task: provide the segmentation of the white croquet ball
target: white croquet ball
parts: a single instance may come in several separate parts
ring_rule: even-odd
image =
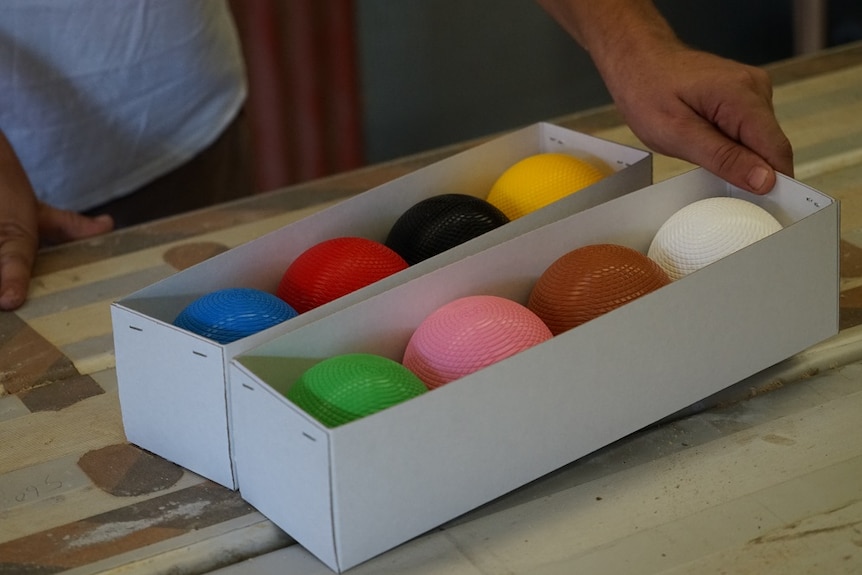
[[[648,250],[648,256],[661,266],[673,281],[733,253],[781,229],[781,225],[769,212],[757,205],[744,199],[729,197],[713,197],[694,202],[677,211],[659,228]]]

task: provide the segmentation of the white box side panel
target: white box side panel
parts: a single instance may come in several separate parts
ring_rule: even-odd
[[[837,327],[837,204],[781,232],[667,287],[523,353],[403,406],[333,431],[334,502],[341,567],[348,568],[650,424],[835,334]]]
[[[138,346],[139,338],[122,336],[116,340],[118,377],[127,408],[129,433],[150,445],[149,449],[218,482],[227,484],[221,431],[215,431],[212,442],[199,442],[198,419],[176,418],[164,429],[149,429],[148,419],[138,414],[155,412],[173,414],[168,395],[150,393],[147,388],[156,379],[165,392],[180,389],[188,396],[212,397],[214,385],[226,386],[224,369],[216,378],[215,365],[202,370],[200,357],[177,352],[200,344],[201,338],[179,331],[170,324],[183,307],[201,295],[219,288],[245,286],[274,292],[283,271],[302,251],[322,240],[345,235],[359,235],[382,241],[392,224],[408,208],[423,198],[455,190],[483,197],[503,170],[519,159],[543,151],[569,152],[598,158],[617,171],[594,186],[565,198],[549,209],[540,210],[427,261],[272,328],[224,346],[213,347],[227,361],[239,353],[356,302],[542,224],[651,184],[651,156],[646,152],[547,124],[535,124],[465,151],[353,197],[162,280],[117,302],[114,307],[147,320],[147,336],[170,363],[149,361]],[[223,409],[204,415],[212,421],[228,421]],[[208,444],[216,447],[211,453],[200,450]],[[114,324],[115,331],[125,332],[127,326]],[[215,402],[205,401],[201,407],[216,406]],[[218,469],[215,475],[205,470]]]
[[[328,565],[336,565],[331,506],[331,484],[329,474],[329,441],[327,435],[285,406],[286,402],[250,378],[240,367],[230,365],[231,374],[232,418],[243,423],[234,429],[232,440],[235,448],[238,478],[243,498],[259,509],[267,509],[267,517],[278,525]]]
[[[165,328],[153,320],[113,304],[111,308],[115,347],[119,398],[125,432],[129,441],[229,488],[235,488],[228,439],[227,407],[224,384],[225,366],[221,348],[214,343],[192,337],[174,328]]]
[[[503,362],[389,410],[328,432],[332,442],[333,511],[339,569],[347,568],[714,393],[837,332],[838,248],[837,202],[784,178],[773,195],[760,199],[790,227],[658,291]],[[283,363],[284,357],[317,358],[359,350],[397,358],[416,325],[438,305],[476,290],[523,300],[536,277],[558,256],[582,244],[615,241],[644,251],[658,227],[678,208],[703,197],[736,192],[705,172],[699,170],[530,233],[353,306],[253,350],[253,355],[236,361]],[[272,413],[314,426],[279,399]],[[264,494],[258,507],[266,515],[271,504]],[[240,428],[252,422],[235,419]]]

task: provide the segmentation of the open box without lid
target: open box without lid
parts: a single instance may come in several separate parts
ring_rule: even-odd
[[[238,356],[230,365],[231,412],[235,458],[241,495],[334,570],[342,571],[640,429],[784,359],[838,332],[838,204],[830,198],[784,176],[768,196],[752,196],[699,169],[521,235],[355,304]],[[723,195],[740,196],[762,205],[784,225],[784,229],[667,286],[526,351],[392,408],[334,429],[325,428],[281,395],[308,366],[337,354],[366,351],[399,360],[412,331],[436,308],[463,295],[493,294],[525,302],[535,280],[559,255],[591,243],[620,243],[645,253],[655,232],[672,213],[698,199]]]
[[[346,200],[176,274],[115,302],[111,307],[120,402],[126,437],[132,442],[223,485],[236,488],[236,480],[231,457],[226,395],[228,362],[239,353],[357,301],[538,226],[651,184],[652,170],[649,153],[548,124],[540,123],[492,140]],[[230,287],[251,287],[274,293],[285,269],[298,255],[318,242],[340,236],[359,236],[383,242],[396,218],[417,202],[433,195],[455,192],[484,197],[497,177],[509,166],[528,155],[554,151],[596,158],[613,170],[611,175],[590,187],[387,278],[254,335],[223,345],[174,327],[171,322],[183,308],[197,298],[213,290]]]

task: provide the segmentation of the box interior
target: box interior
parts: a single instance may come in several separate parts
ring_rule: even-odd
[[[618,243],[646,253],[657,230],[672,213],[697,200],[715,196],[739,197],[763,207],[786,228],[834,203],[832,199],[810,188],[803,188],[797,183],[784,183],[767,196],[758,196],[739,189],[698,168],[677,178],[672,191],[665,193],[655,185],[590,209],[589,215],[573,217],[529,233],[526,239],[512,238],[496,251],[508,250],[513,259],[506,262],[508,270],[499,270],[500,258],[487,258],[483,253],[468,255],[463,263],[456,262],[459,280],[452,282],[451,271],[431,273],[420,285],[390,289],[383,299],[375,298],[379,305],[353,309],[302,331],[300,335],[288,339],[273,338],[238,357],[238,361],[263,380],[282,391],[296,372],[303,371],[317,360],[352,351],[369,351],[400,360],[410,334],[427,314],[452,299],[476,293],[495,294],[524,304],[536,279],[559,256],[580,246],[596,243]],[[334,329],[339,322],[346,321],[349,312],[350,324],[373,326],[373,337],[351,330]],[[298,361],[296,369],[289,368],[283,361],[288,356]],[[623,205],[622,218],[613,214]]]
[[[274,293],[284,271],[299,254],[318,242],[341,236],[359,236],[383,242],[396,219],[421,199],[445,193],[463,193],[484,198],[502,172],[520,159],[541,152],[564,152],[605,167],[610,175],[592,186],[557,202],[551,207],[534,212],[397,274],[390,283],[397,283],[443,264],[564,215],[618,196],[651,183],[651,166],[649,153],[543,123],[539,123],[490,141],[377,187],[212,258],[130,295],[119,302],[122,306],[169,324],[183,308],[195,299],[213,290],[229,287],[251,287]]]
[[[783,177],[769,196],[752,196],[698,169],[672,180],[644,189],[551,224],[454,263],[270,341],[238,357],[231,364],[231,416],[240,490],[244,497],[335,570],[347,568],[656,421],[797,352],[837,332],[837,204],[826,196]],[[718,195],[742,196],[769,210],[786,228],[661,289],[521,353],[419,397],[336,429],[325,428],[281,395],[306,368],[329,356],[362,351],[400,360],[411,333],[432,310],[458,297],[480,293],[499,295],[524,303],[537,276],[560,255],[583,245],[606,242],[624,244],[645,253],[657,229],[672,213],[695,200]],[[276,491],[270,482],[276,474],[286,482]]]
[[[120,401],[127,440],[230,488],[236,488],[228,415],[228,361],[238,353],[358,301],[540,225],[650,184],[652,171],[649,153],[547,124],[536,124],[482,144],[355,196],[178,273],[115,302],[111,306]],[[520,159],[536,153],[553,151],[590,156],[584,159],[605,163],[614,173],[597,184],[380,281],[272,327],[224,345],[173,326],[172,321],[184,307],[207,292],[226,287],[253,287],[274,293],[284,271],[300,252],[321,241],[340,236],[359,236],[383,241],[397,218],[416,202],[431,196],[455,191],[484,197],[500,173]]]

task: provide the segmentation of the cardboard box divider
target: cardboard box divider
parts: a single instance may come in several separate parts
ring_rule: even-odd
[[[240,354],[230,364],[230,408],[233,448],[240,491],[243,497],[335,571],[343,571],[709,396],[838,332],[838,203],[823,194],[783,176],[768,196],[752,196],[698,169],[538,228],[360,301]],[[556,258],[577,247],[595,243],[618,243],[646,252],[655,232],[673,212],[700,198],[729,195],[745,198],[766,208],[785,226],[782,230],[665,287],[517,355],[406,402],[338,428],[327,429],[282,396],[303,370],[329,356],[353,352],[376,353],[399,361],[411,333],[427,315],[445,303],[470,294],[494,294],[525,303],[534,281]]]
[[[235,355],[341,308],[523,232],[650,184],[653,172],[649,153],[541,122],[500,137],[372,189],[217,256],[127,296],[111,305],[120,401],[125,432],[129,441],[227,487],[237,488],[231,455],[226,393],[228,364]],[[499,175],[517,160],[541,152],[567,152],[607,166],[613,174],[590,187],[372,285],[271,328],[224,346],[170,325],[183,307],[212,290],[229,287],[253,287],[274,293],[283,272],[296,256],[320,241],[341,236],[360,236],[383,242],[391,226],[404,211],[422,199],[443,193],[460,192],[484,198]]]

